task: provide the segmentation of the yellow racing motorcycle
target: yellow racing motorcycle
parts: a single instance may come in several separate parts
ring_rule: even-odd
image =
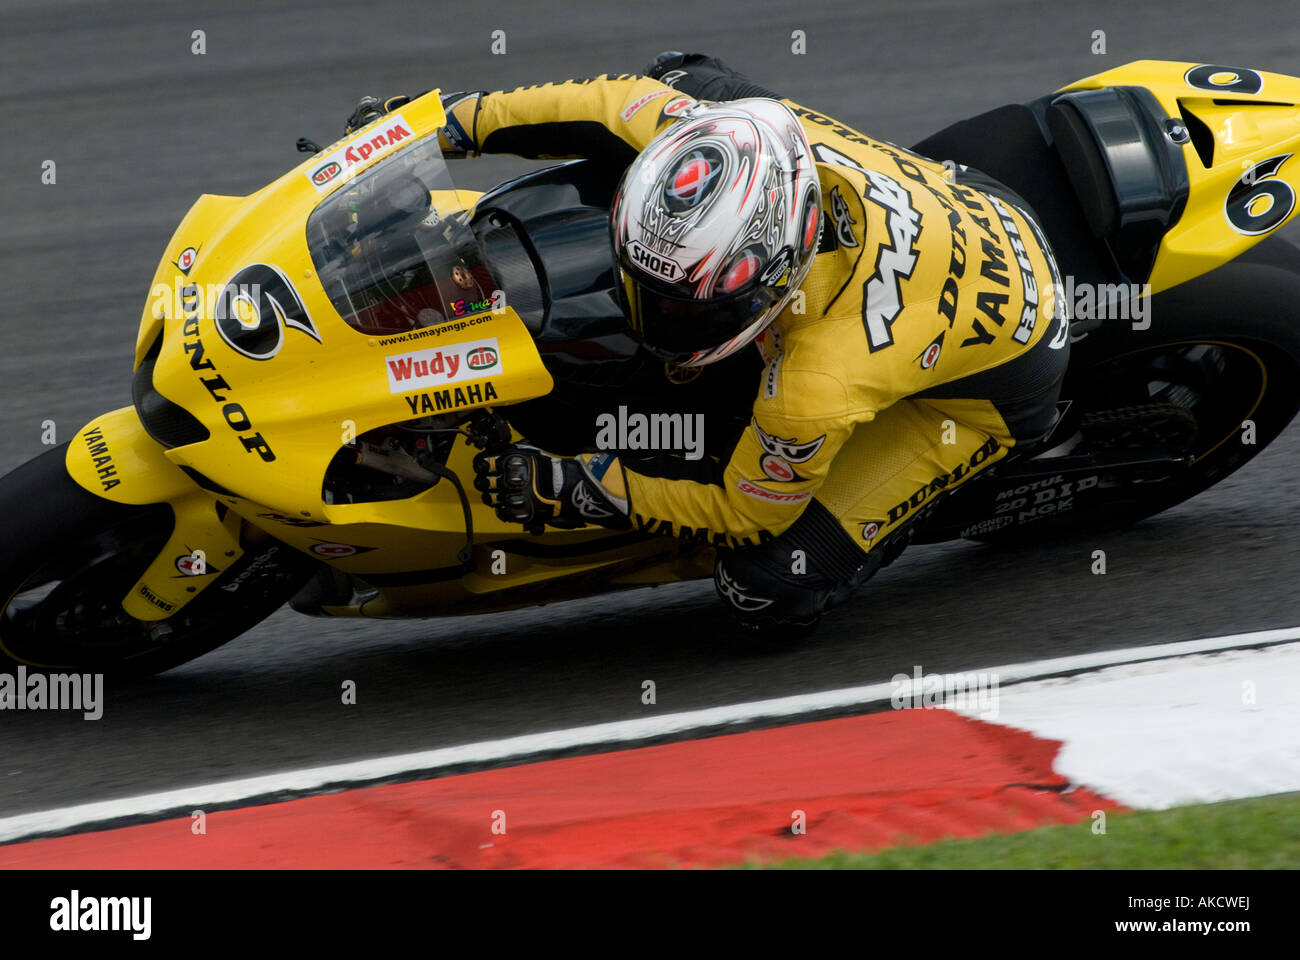
[[[627,334],[617,293],[607,211],[621,171],[591,160],[563,163],[478,194],[456,189],[437,142],[445,112],[435,91],[369,123],[248,197],[201,196],[176,230],[159,263],[136,341],[132,405],[96,417],[71,440],[0,479],[0,660],[35,668],[145,675],[181,664],[237,636],[285,604],[314,616],[404,618],[490,612],[712,575],[716,543],[600,528],[530,532],[501,521],[464,488],[476,453],[522,438],[560,454],[592,449],[598,415],[706,417],[705,454],[723,457],[744,427],[762,361],[755,353],[731,357],[691,379],[648,359]],[[1300,178],[1300,79],[1221,65],[1143,61],[1100,74],[1028,103],[1009,105],[952,126],[915,146],[918,154],[980,169],[1014,188],[1036,209],[1070,284],[1092,291],[1149,285],[1151,324],[1075,309],[1071,366],[1052,434],[915,513],[907,534],[915,543],[964,538],[1010,542],[1049,538],[1079,527],[1131,523],[1191,497],[1240,467],[1282,431],[1300,407],[1300,251],[1273,234],[1294,215]]]

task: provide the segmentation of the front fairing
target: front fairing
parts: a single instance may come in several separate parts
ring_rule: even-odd
[[[283,514],[317,520],[330,519],[322,495],[322,476],[339,449],[368,431],[397,422],[533,398],[549,392],[552,383],[523,324],[507,303],[449,296],[439,314],[432,299],[421,309],[421,321],[402,331],[390,325],[358,329],[357,310],[339,309],[338,270],[308,246],[308,223],[315,209],[421,150],[437,223],[457,223],[473,196],[456,189],[436,149],[436,131],[446,120],[436,91],[414,101],[312,157],[255,194],[242,198],[203,196],[173,235],[157,272],[137,342],[136,363],[152,362],[152,389],[196,419],[208,433],[207,439],[179,444],[164,440],[169,458],[237,497],[251,497]],[[336,284],[328,293],[317,268],[323,265]]]

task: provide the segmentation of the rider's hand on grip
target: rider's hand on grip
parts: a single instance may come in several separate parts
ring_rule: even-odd
[[[406,95],[398,95],[381,100],[372,96],[362,97],[345,123],[345,135],[350,134],[388,113],[393,111],[410,102],[412,98]]]
[[[519,523],[535,534],[540,533],[545,524],[562,528],[573,528],[589,523],[618,528],[628,528],[628,506],[621,468],[611,471],[618,459],[607,454],[587,455],[577,458],[551,456],[534,447],[513,445],[499,452],[478,454],[474,461],[476,476],[474,485],[482,494],[484,503],[492,507],[502,521]]]

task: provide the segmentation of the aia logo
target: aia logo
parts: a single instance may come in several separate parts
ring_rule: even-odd
[[[312,182],[318,186],[326,184],[338,176],[342,169],[339,163],[331,161],[318,168],[311,176]]]
[[[926,348],[916,359],[919,361],[922,369],[931,369],[937,362],[941,352],[942,344],[944,337],[944,332],[941,332]]]
[[[254,264],[240,270],[221,290],[215,304],[216,325],[221,338],[235,351],[253,360],[266,361],[277,355],[284,343],[286,328],[296,329],[320,343],[321,338],[294,286],[278,268],[267,264]]]
[[[489,347],[480,347],[468,352],[466,356],[466,363],[469,368],[475,370],[485,370],[496,366],[499,361],[496,351]]]
[[[869,520],[867,521],[858,521],[863,525],[862,534],[862,538],[868,542],[873,541],[880,531],[883,525],[883,521],[875,520]]]
[[[681,214],[696,209],[714,190],[724,169],[724,158],[718,149],[708,146],[701,146],[687,154],[670,174],[664,190],[664,203],[670,213]]]

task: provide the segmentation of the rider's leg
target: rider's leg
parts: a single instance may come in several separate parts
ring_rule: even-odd
[[[917,520],[938,500],[1002,459],[1015,444],[1038,439],[1050,428],[1068,359],[1068,339],[1053,326],[1032,348],[1008,362],[900,402],[859,427],[838,454],[824,483],[799,519],[781,535],[758,546],[720,553],[714,583],[743,626],[780,636],[814,627],[822,613],[847,599],[873,573],[905,549]]]
[[[910,399],[895,404],[869,423],[860,425],[836,457],[828,477],[800,518],[779,537],[758,546],[722,553],[715,569],[715,585],[744,627],[776,633],[805,630],[816,624],[822,613],[845,600],[878,569],[898,555],[908,542],[911,524],[933,498],[956,487],[1005,456],[1010,435],[997,412],[987,401],[943,401],[942,406],[930,401]]]

